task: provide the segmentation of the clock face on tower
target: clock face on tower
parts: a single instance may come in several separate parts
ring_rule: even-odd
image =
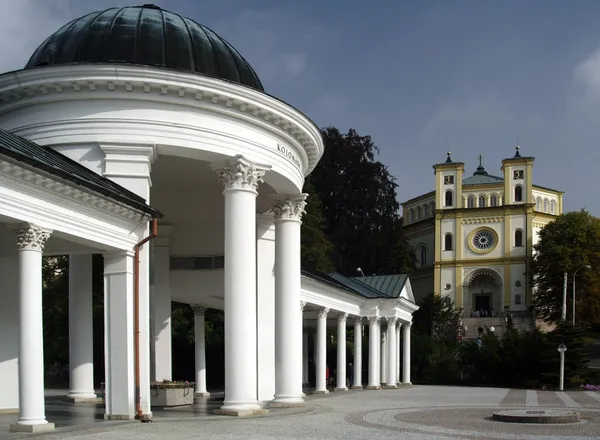
[[[479,230],[473,235],[472,239],[472,243],[475,248],[481,251],[489,250],[494,247],[495,243],[495,237],[493,233],[487,230]]]

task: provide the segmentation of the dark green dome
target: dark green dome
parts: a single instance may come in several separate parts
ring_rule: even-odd
[[[264,92],[263,86],[254,70],[232,45],[208,28],[192,20],[152,5],[145,5],[109,9],[91,13],[69,22],[44,41],[33,54],[25,67],[27,69],[50,65],[60,65],[76,63],[121,63],[165,67],[187,72],[202,74],[248,86]]]

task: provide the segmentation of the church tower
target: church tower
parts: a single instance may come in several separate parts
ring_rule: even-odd
[[[464,168],[464,163],[451,161],[451,152],[447,152],[447,161],[433,166],[436,180],[436,196],[434,258],[434,293],[441,295],[443,291],[442,280],[447,284],[454,285],[457,274],[445,274],[444,278],[451,278],[453,282],[449,283],[442,279],[441,268],[443,253],[447,254],[451,253],[451,258],[455,260],[457,247],[456,238],[461,236],[461,219],[456,215],[464,206],[462,187]],[[448,215],[450,210],[454,215]]]

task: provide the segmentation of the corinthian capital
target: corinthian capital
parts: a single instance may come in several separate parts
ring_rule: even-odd
[[[320,308],[317,312],[317,316],[320,318],[326,318],[329,312],[329,308]]]
[[[199,305],[191,305],[191,307],[193,311],[195,316],[205,316],[206,308],[205,306]]]
[[[381,317],[375,316],[371,316],[369,317],[368,318],[369,322],[371,325],[375,325],[379,322],[380,318]]]
[[[234,158],[224,164],[212,165],[220,181],[224,185],[225,190],[232,189],[236,189],[247,190],[256,192],[259,184],[262,183],[265,172],[269,170],[271,166],[257,164],[248,160],[241,155],[236,155]]]
[[[339,314],[337,318],[339,323],[345,324],[349,315],[348,313],[341,313],[343,314]]]
[[[50,231],[45,230],[33,225],[24,225],[23,227],[13,230],[16,236],[17,246],[17,250],[32,250],[42,252],[46,243],[50,236]]]
[[[295,220],[300,221],[303,214],[305,213],[306,199],[309,194],[301,194],[291,195],[277,194],[271,195],[273,202],[273,206],[271,210],[275,216],[275,220]]]

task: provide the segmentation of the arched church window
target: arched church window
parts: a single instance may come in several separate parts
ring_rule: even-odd
[[[427,203],[424,207],[424,214],[425,218],[428,218],[430,214],[429,215],[429,211],[430,209],[428,204]]]
[[[453,250],[453,237],[451,233],[446,233],[444,239],[444,250],[449,251]]]
[[[478,205],[480,207],[485,207],[486,205],[486,203],[485,196],[479,196],[479,200]]]
[[[445,205],[446,207],[450,207],[453,206],[453,195],[452,191],[449,190],[445,192]]]
[[[543,204],[543,212],[548,213],[548,199],[544,199]]]
[[[423,211],[421,207],[418,207],[417,210],[417,219],[420,220],[423,218]]]
[[[523,200],[523,187],[519,185],[514,188],[514,198],[515,202],[522,202]]]
[[[521,303],[521,294],[516,294],[515,297],[515,303],[516,305],[520,305]]]
[[[409,212],[409,222],[414,222],[414,216],[415,214],[413,209],[412,208]]]
[[[519,229],[518,228],[515,232],[515,242],[514,246],[517,247],[522,247],[523,245],[523,231]]]
[[[469,196],[467,199],[467,208],[474,208],[474,198],[473,196]]]
[[[556,203],[553,199],[550,203],[550,212],[551,214],[555,214],[556,212]]]
[[[537,211],[541,211],[541,197],[537,197],[536,200],[536,204],[535,208]]]
[[[495,207],[498,206],[498,199],[496,195],[494,193],[490,198],[490,205],[491,207]]]
[[[418,251],[418,259],[419,267],[421,268],[426,267],[426,266],[427,258],[426,260],[427,254],[426,248],[424,245],[420,245]]]

